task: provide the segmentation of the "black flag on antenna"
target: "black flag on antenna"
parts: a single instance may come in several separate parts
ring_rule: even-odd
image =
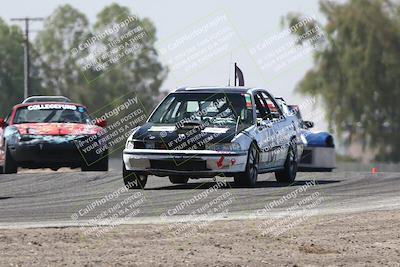
[[[234,85],[237,86],[237,79],[238,81],[238,86],[244,86],[244,80],[243,73],[239,67],[238,68],[237,63],[235,63],[235,81]]]

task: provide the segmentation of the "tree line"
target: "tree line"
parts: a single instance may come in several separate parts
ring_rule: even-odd
[[[315,26],[322,28],[325,35],[324,41],[312,43],[315,47],[313,68],[307,72],[297,88],[300,93],[315,96],[323,102],[331,129],[335,131],[345,146],[355,142],[360,143],[364,149],[374,153],[376,160],[399,162],[400,158],[400,42],[400,5],[398,1],[382,0],[350,0],[343,3],[324,0],[320,2],[320,9],[326,18],[325,26],[316,22],[303,26],[302,30],[296,32],[297,36],[301,36]],[[284,20],[289,27],[297,24],[304,15],[296,13],[290,13]],[[302,41],[313,40],[313,35]]]
[[[154,44],[156,40],[156,30],[152,22],[147,18],[139,18],[126,7],[115,4],[108,5],[98,13],[94,23],[90,23],[85,14],[67,4],[58,7],[44,22],[43,27],[30,42],[31,54],[31,90],[30,95],[64,95],[76,102],[82,103],[92,110],[108,105],[118,105],[122,101],[121,96],[131,93],[138,93],[143,105],[150,110],[158,100],[160,87],[167,75],[168,69],[160,63]],[[82,62],[90,53],[89,48],[75,56],[71,52],[97,34],[109,29],[128,17],[134,17],[146,33],[146,37],[138,41],[142,48],[134,54],[128,54],[117,64],[113,64],[103,73],[96,72],[93,68],[83,71]],[[13,105],[20,103],[23,99],[24,78],[23,69],[24,56],[23,51],[24,34],[20,27],[8,24],[0,18],[0,116],[4,117],[9,113]],[[96,46],[106,46],[110,42],[128,34],[126,33],[132,28],[128,26],[96,42]]]
[[[320,0],[320,9],[326,18],[326,23],[322,25],[316,21],[309,23],[294,34],[302,36],[316,26],[323,30],[325,38],[312,43],[314,47],[314,65],[299,84],[297,90],[302,94],[316,96],[324,104],[329,124],[344,145],[358,142],[367,150],[375,152],[376,160],[400,162],[400,82],[400,3],[388,0],[350,0],[343,2]],[[160,63],[154,44],[156,40],[156,29],[150,20],[146,18],[139,19],[141,27],[145,28],[146,38],[140,41],[143,47],[139,53],[127,57],[123,63],[114,65],[104,76],[90,69],[83,74],[81,62],[86,55],[82,53],[75,58],[70,51],[110,26],[121,21],[121,14],[133,16],[129,8],[115,4],[105,7],[98,15],[95,22],[91,24],[83,13],[69,5],[60,6],[46,19],[42,29],[31,43],[32,52],[31,81],[31,94],[57,94],[64,95],[95,109],[111,103],[118,105],[117,99],[130,92],[137,92],[146,108],[151,109],[156,102],[160,87],[167,75],[169,69]],[[23,32],[19,27],[8,24],[0,18],[0,116],[5,116],[14,104],[21,102],[23,97]],[[304,14],[290,13],[284,19],[289,28],[302,20]],[[316,37],[311,35],[299,41],[300,46]],[[114,39],[121,35],[127,35],[126,30],[113,34]],[[108,37],[101,41],[105,45]]]

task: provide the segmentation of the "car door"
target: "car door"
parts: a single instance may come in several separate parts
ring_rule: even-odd
[[[269,110],[269,119],[272,123],[272,128],[274,137],[273,148],[273,167],[279,167],[284,165],[287,156],[288,146],[293,135],[293,122],[287,118],[276,101],[271,94],[266,91],[261,92],[262,97],[265,102],[267,107]]]
[[[274,142],[273,135],[274,137],[273,127],[269,119],[269,111],[266,107],[266,103],[263,99],[260,90],[253,93],[254,98],[256,111],[257,121],[256,139],[260,149],[260,158],[259,169],[265,169],[272,168],[274,160],[273,156]]]

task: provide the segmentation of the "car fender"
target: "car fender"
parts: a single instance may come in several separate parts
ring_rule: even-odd
[[[248,151],[250,147],[251,144],[254,140],[249,134],[244,131],[243,131],[239,133],[232,139],[232,142],[236,142],[237,143],[241,146],[242,150],[244,150]]]
[[[4,148],[6,144],[13,146],[17,144],[19,142],[20,138],[20,134],[17,128],[12,126],[9,126],[4,129],[3,137],[4,135],[3,141],[4,139]]]

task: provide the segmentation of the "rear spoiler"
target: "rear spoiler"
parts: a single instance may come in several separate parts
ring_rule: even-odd
[[[41,102],[68,102],[66,103],[72,102],[69,98],[62,96],[32,96],[27,98],[21,103],[25,104],[23,103]]]

